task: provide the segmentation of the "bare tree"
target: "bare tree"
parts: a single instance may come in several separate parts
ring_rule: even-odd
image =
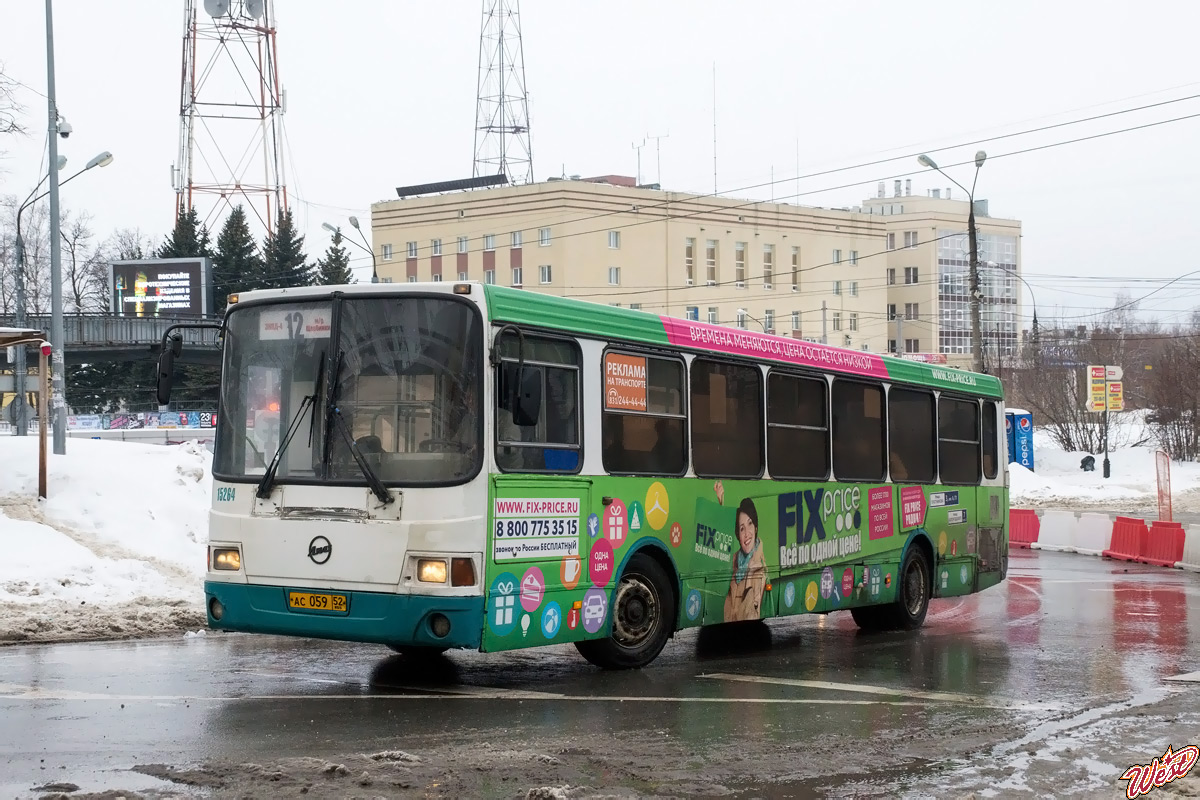
[[[16,99],[16,82],[5,74],[3,63],[0,63],[0,135],[7,134],[24,134],[24,129],[19,120],[23,108]]]
[[[89,213],[83,212],[72,219],[69,213],[63,214],[60,223],[60,232],[63,240],[62,259],[65,282],[68,293],[68,309],[79,313],[102,312],[108,309],[106,259],[101,247],[95,246],[92,241],[94,236],[90,224],[92,218]]]

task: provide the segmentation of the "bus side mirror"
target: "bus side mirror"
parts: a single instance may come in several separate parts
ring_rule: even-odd
[[[542,401],[543,382],[541,368],[525,366],[520,368],[515,382],[512,412],[514,424],[521,427],[529,427],[536,426],[540,417]]]
[[[182,352],[182,338],[173,335],[169,341],[169,346],[163,348],[158,360],[156,390],[156,398],[159,405],[165,405],[169,403],[172,385],[175,358]]]

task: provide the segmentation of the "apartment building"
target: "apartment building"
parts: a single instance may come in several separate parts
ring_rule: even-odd
[[[895,198],[887,208],[872,201],[857,209],[827,209],[662,191],[653,187],[637,187],[629,177],[609,176],[586,180],[574,179],[380,202],[372,206],[372,227],[381,281],[476,280],[752,330],[758,330],[872,352],[885,352],[898,326],[888,317],[892,304],[911,303],[912,320],[901,324],[911,352],[938,352],[939,300],[934,262],[912,260],[934,252],[930,225],[943,230],[965,229],[965,202],[955,218],[956,205],[919,208],[908,203],[924,198]],[[893,268],[914,278],[909,284],[890,282]],[[906,231],[910,225],[916,239],[888,236]],[[892,241],[916,244],[905,251]]]

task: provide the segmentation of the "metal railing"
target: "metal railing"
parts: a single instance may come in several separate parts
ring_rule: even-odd
[[[174,324],[203,321],[208,322],[220,321],[218,318],[172,317],[132,317],[107,314],[64,315],[64,346],[69,349],[89,348],[108,349],[121,346],[158,344],[167,328]],[[218,331],[214,329],[181,329],[176,332],[181,336],[185,346],[218,348]],[[49,331],[51,324],[51,315],[27,315],[24,327]],[[0,326],[13,325],[12,317],[0,317]]]

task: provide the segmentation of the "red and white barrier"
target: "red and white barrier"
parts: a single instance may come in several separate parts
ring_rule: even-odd
[[[1150,526],[1142,554],[1138,558],[1139,562],[1157,566],[1173,567],[1182,559],[1185,543],[1185,533],[1181,523],[1153,521]]]
[[[1110,547],[1114,518],[1109,515],[1092,512],[1080,512],[1073,542],[1074,552],[1087,555],[1100,556]]]
[[[1117,516],[1113,522],[1112,535],[1110,547],[1102,552],[1103,557],[1127,561],[1138,561],[1146,553],[1146,543],[1149,532],[1144,520],[1121,516]]]
[[[1175,566],[1200,573],[1200,525],[1189,525],[1185,531],[1183,554]]]
[[[1072,552],[1074,548],[1074,539],[1078,521],[1076,512],[1048,510],[1041,513],[1040,526],[1037,539],[1030,546],[1034,549],[1062,552]]]
[[[1009,548],[1029,549],[1033,543],[1038,541],[1039,537],[1040,520],[1036,511],[1029,509],[1010,509],[1009,534]]]

